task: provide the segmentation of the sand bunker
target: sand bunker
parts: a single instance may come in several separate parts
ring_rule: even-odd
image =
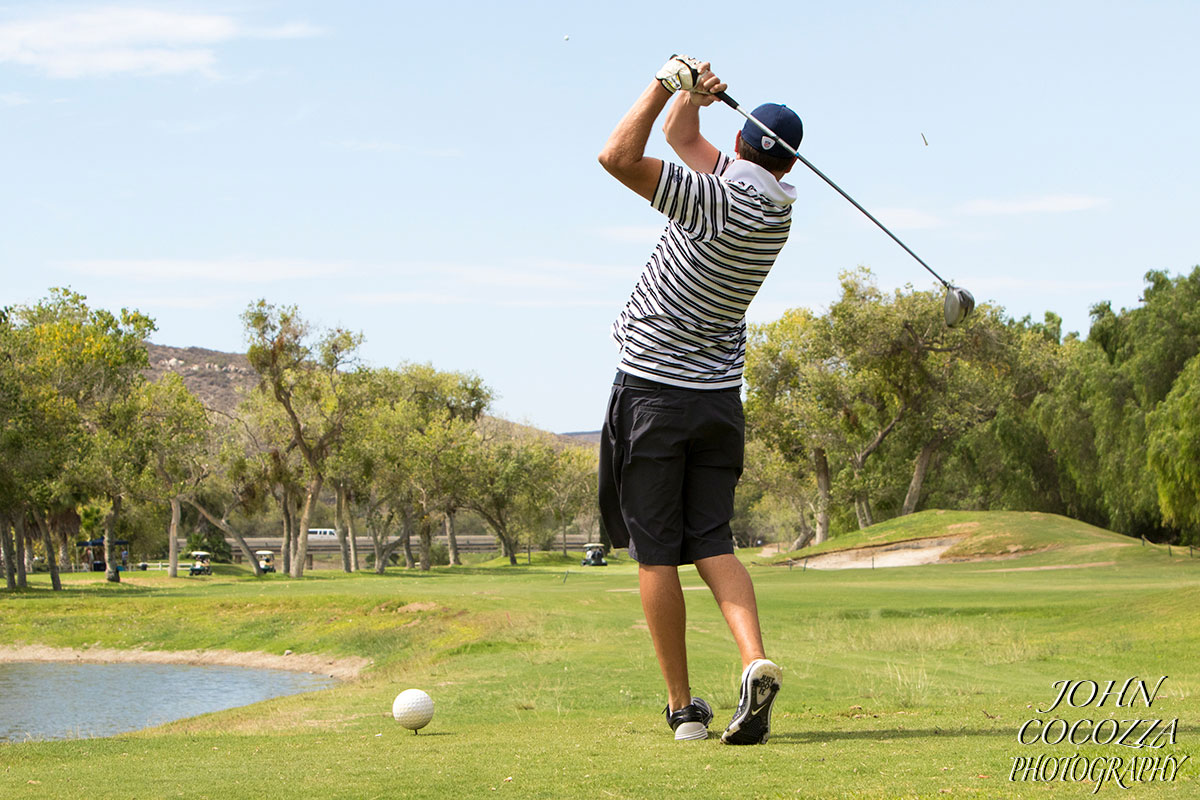
[[[222,650],[202,650],[168,651],[133,649],[128,650],[99,647],[80,649],[54,647],[39,645],[21,645],[17,646],[0,646],[0,662],[33,661],[96,663],[141,663],[238,666],[298,671],[324,675],[345,680],[356,678],[363,669],[372,663],[369,659],[357,657],[337,658],[316,654],[276,654]]]
[[[795,565],[806,564],[807,568],[828,570],[881,568],[923,565],[939,562],[943,554],[966,535],[960,535],[915,539],[861,547],[798,558],[793,561]]]

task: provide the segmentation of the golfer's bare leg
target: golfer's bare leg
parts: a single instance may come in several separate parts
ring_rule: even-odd
[[[663,676],[667,684],[669,705],[672,711],[679,710],[691,702],[685,638],[686,624],[685,602],[676,566],[639,565],[639,585],[643,610]]]
[[[743,564],[732,553],[696,560],[695,565],[702,578],[710,588],[738,646],[744,669],[752,660],[765,658],[754,590],[750,576]]]

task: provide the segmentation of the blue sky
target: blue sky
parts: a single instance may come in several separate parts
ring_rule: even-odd
[[[252,2],[0,3],[0,304],[33,302],[54,286],[71,286],[100,307],[136,307],[157,319],[157,343],[243,350],[240,314],[255,299],[298,306],[313,323],[363,331],[365,360],[379,366],[415,361],[479,373],[498,392],[497,412],[556,431],[598,429],[617,354],[607,334],[662,226],[659,214],[603,173],[595,157],[612,127],[668,55],[681,51],[710,60],[740,103],[787,102],[805,121],[804,153],[942,274],[1017,317],[1057,311],[1068,329],[1086,332],[1091,304],[1136,305],[1147,269],[1184,272],[1200,261],[1200,169],[1195,32],[1200,29],[1200,4],[1189,2],[842,3],[747,6],[709,3],[669,4]],[[836,297],[838,271],[868,265],[883,287],[933,287],[921,267],[802,166],[791,176],[799,191],[791,240],[749,312],[751,321],[768,321],[792,306],[824,307]],[[719,104],[702,113],[702,130],[719,146],[730,147],[741,118]],[[647,151],[670,156],[657,132]]]

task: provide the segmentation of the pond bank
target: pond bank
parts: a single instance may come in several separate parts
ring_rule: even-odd
[[[243,652],[227,650],[192,650],[176,651],[91,647],[84,649],[31,645],[0,645],[0,662],[38,661],[88,663],[139,663],[195,665],[232,666],[278,669],[324,675],[342,680],[356,679],[364,668],[371,665],[370,659],[358,657],[335,657],[318,654],[274,654],[262,652]]]

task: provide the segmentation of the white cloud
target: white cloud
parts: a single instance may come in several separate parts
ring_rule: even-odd
[[[315,35],[318,30],[304,23],[293,23],[273,28],[257,30],[244,27],[228,16],[114,6],[86,11],[61,12],[0,24],[0,61],[32,67],[56,78],[98,77],[124,73],[145,75],[194,73],[213,74],[216,62],[214,46],[240,38],[292,38]]]
[[[263,30],[254,35],[260,38],[277,39],[311,38],[322,34],[322,30],[315,26],[301,22],[295,22],[272,28]]]
[[[299,260],[263,259],[231,259],[214,260],[133,259],[85,260],[65,262],[62,266],[75,273],[96,277],[129,279],[144,281],[172,281],[195,280],[230,283],[266,283],[349,274],[346,264],[331,262],[315,262]]]
[[[0,106],[13,106],[24,105],[30,103],[30,99],[21,93],[13,92],[7,92],[5,93],[0,93]]]
[[[1020,200],[997,200],[983,199],[970,202],[961,207],[964,213],[976,215],[1008,215],[1042,213],[1059,213],[1094,209],[1108,204],[1108,198],[1081,195],[1063,194],[1045,196]]]

